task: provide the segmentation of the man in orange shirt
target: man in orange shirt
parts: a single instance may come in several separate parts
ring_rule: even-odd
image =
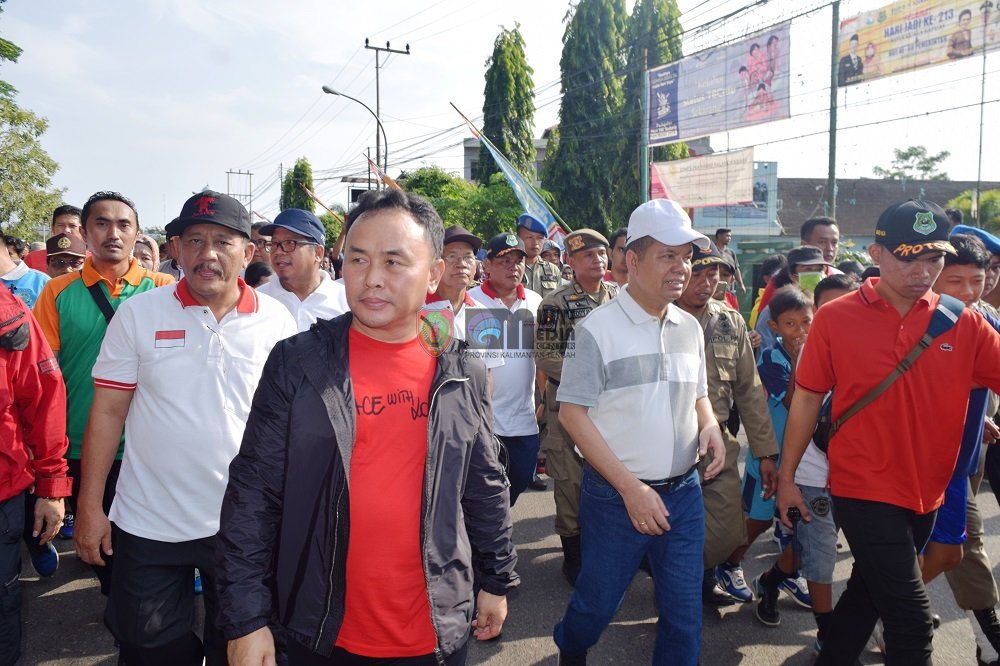
[[[951,329],[934,338],[920,358],[881,395],[842,425],[829,444],[830,482],[835,512],[855,558],[851,578],[835,609],[830,630],[817,664],[853,664],[866,644],[878,617],[883,621],[887,664],[931,664],[933,627],[928,598],[916,557],[928,539],[957,459],[970,385],[1000,389],[1000,336],[975,312],[966,308]],[[930,289],[943,267],[945,253],[955,253],[948,239],[949,224],[943,210],[934,203],[912,200],[890,206],[879,218],[869,253],[880,267],[881,277],[869,279],[857,292],[827,304],[817,312],[797,369],[795,394],[790,407],[779,474],[778,510],[786,527],[793,527],[786,511],[795,506],[807,521],[810,515],[794,482],[795,471],[814,430],[825,394],[835,387],[831,417],[836,420],[886,378],[924,335],[941,298]]]

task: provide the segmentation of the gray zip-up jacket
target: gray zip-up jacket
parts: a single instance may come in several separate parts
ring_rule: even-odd
[[[288,636],[322,655],[331,654],[343,620],[349,523],[349,473],[355,434],[355,404],[348,364],[348,332],[352,317],[349,313],[332,320],[320,320],[307,331],[280,342],[270,354],[257,389],[238,456],[233,460],[221,515],[220,610],[219,624],[228,639],[244,636],[268,624],[277,624]],[[423,485],[421,538],[423,567],[440,662],[468,640],[473,608],[473,565],[481,588],[500,596],[518,584],[507,483],[498,459],[485,366],[461,350],[464,344],[454,342],[438,359],[432,385],[428,419],[428,452]]]

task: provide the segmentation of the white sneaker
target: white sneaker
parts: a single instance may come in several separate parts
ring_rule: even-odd
[[[871,638],[880,652],[884,655],[885,653],[885,644],[883,632],[883,627],[881,619],[879,619],[874,627]]]

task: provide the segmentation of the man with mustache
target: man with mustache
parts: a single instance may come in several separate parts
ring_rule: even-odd
[[[33,311],[51,348],[55,352],[64,376],[67,390],[67,432],[69,447],[66,456],[74,483],[72,497],[60,538],[73,539],[73,514],[79,494],[81,447],[94,392],[91,373],[109,322],[120,304],[133,296],[174,281],[172,277],[144,269],[132,255],[139,228],[137,209],[130,199],[117,192],[103,191],[90,196],[81,213],[82,233],[90,251],[81,270],[50,280],[40,294]],[[110,509],[121,461],[123,438],[119,434],[119,448],[108,474],[103,509]],[[111,585],[110,566],[95,569],[103,593],[107,595]]]
[[[275,343],[297,332],[293,320],[281,304],[246,285],[238,276],[253,256],[248,212],[235,198],[205,190],[187,200],[179,216],[166,227],[185,277],[175,286],[142,294],[122,305],[111,322],[93,370],[95,392],[83,448],[84,463],[75,540],[78,553],[85,562],[101,567],[104,553],[116,552],[113,582],[104,621],[121,646],[121,655],[130,666],[169,664],[180,666],[225,665],[226,643],[216,625],[215,551],[221,506],[231,460],[237,454],[253,396],[267,356]],[[105,516],[101,497],[125,427],[125,455],[111,512]],[[202,573],[206,613],[202,640],[191,630],[194,613],[192,581],[195,567]]]
[[[306,210],[289,208],[283,211],[269,224],[259,229],[259,235],[271,237],[265,244],[276,278],[260,287],[260,292],[277,299],[290,311],[300,331],[308,330],[317,319],[330,319],[347,312],[348,308],[344,286],[332,279],[329,273],[320,268],[325,252],[325,231],[323,225],[314,214]]]

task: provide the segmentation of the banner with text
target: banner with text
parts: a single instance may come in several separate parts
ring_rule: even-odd
[[[1000,48],[1000,12],[992,3],[966,0],[899,0],[891,4],[841,21],[838,42],[839,61],[837,71],[838,86],[843,86],[956,60]]]
[[[675,200],[686,208],[694,208],[744,203],[753,201],[753,148],[666,162],[655,162],[651,164],[651,197]]]
[[[647,129],[649,146],[654,146],[789,117],[789,49],[789,21],[736,42],[710,49],[648,71]]]

